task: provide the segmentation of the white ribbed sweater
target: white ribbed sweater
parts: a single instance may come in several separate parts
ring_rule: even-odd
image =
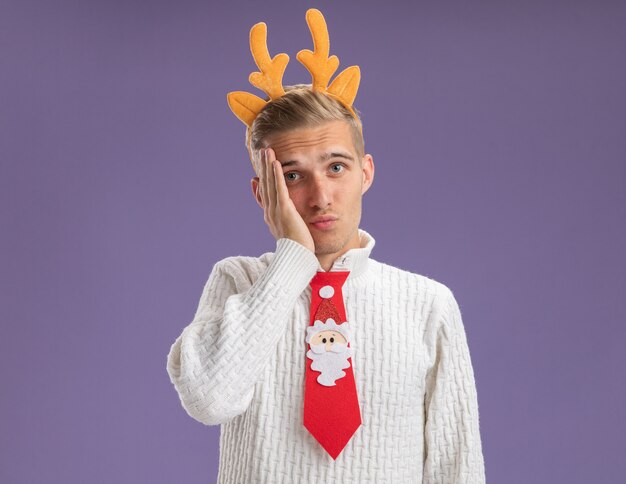
[[[360,228],[361,248],[352,249],[336,260],[331,270],[351,270],[343,289],[347,318],[352,328],[353,367],[363,422],[335,462],[303,425],[303,401],[306,345],[305,340],[311,294],[309,283],[317,270],[323,270],[313,252],[286,237],[277,241],[275,253],[266,253],[259,257],[229,257],[216,264],[204,288],[196,314],[171,347],[166,368],[188,415],[207,425],[221,424],[219,483],[426,483],[484,483],[485,477],[474,374],[460,311],[451,290],[437,281],[375,261],[369,257],[375,240]]]

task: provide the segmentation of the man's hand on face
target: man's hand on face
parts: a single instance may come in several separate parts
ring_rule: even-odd
[[[276,160],[273,148],[260,149],[259,184],[264,212],[264,220],[275,238],[289,238],[315,252],[315,245],[309,229],[290,198],[280,162]]]

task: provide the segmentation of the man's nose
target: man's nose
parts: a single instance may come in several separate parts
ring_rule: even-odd
[[[321,176],[314,176],[311,180],[309,203],[311,207],[317,207],[323,209],[325,209],[331,204],[330,187],[325,177]]]

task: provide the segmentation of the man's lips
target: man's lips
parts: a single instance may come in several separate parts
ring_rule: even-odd
[[[331,216],[321,216],[313,219],[308,223],[319,229],[324,229],[331,228],[337,220],[337,217]]]

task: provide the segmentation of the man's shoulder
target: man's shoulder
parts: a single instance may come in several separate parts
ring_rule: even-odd
[[[409,286],[423,288],[434,295],[447,297],[452,295],[452,290],[445,284],[439,280],[425,274],[415,272],[405,269],[383,262],[371,259],[375,267],[378,272],[378,276],[384,279],[392,280],[401,287]]]
[[[215,269],[219,269],[228,273],[235,271],[256,272],[263,270],[269,263],[273,255],[273,252],[267,252],[257,256],[234,255],[226,257],[216,262],[214,266]]]

